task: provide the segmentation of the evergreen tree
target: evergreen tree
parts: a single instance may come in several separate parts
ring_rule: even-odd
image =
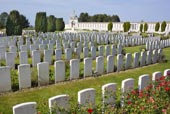
[[[167,25],[165,21],[163,21],[161,25],[161,32],[164,32],[166,28]]]
[[[140,24],[140,32],[143,32],[143,24]]]
[[[46,12],[39,12],[36,14],[35,27],[36,32],[47,32],[47,21]]]
[[[108,31],[112,31],[113,25],[112,21],[111,23],[110,21],[108,24]]]
[[[55,16],[51,15],[47,18],[47,32],[54,32],[56,29],[56,20]]]
[[[160,25],[158,21],[155,26],[155,31],[159,31]]]
[[[59,31],[63,31],[65,27],[65,22],[64,24],[63,18],[57,18],[56,21],[56,30]]]
[[[146,22],[144,25],[144,31],[145,33],[148,29],[148,24]]]

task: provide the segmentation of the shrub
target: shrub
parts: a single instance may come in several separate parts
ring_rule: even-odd
[[[143,32],[143,24],[140,24],[140,32]]]
[[[123,26],[124,28],[124,32],[128,32],[129,31],[131,26],[130,22],[124,22]]]
[[[155,31],[159,31],[160,25],[158,21],[155,26]]]
[[[47,23],[46,12],[38,12],[36,15],[35,24],[35,28],[36,32],[47,32]]]
[[[146,22],[144,25],[144,31],[145,33],[148,29],[148,24]]]
[[[55,16],[51,15],[47,18],[47,32],[54,32],[56,29],[56,20]]]
[[[108,24],[108,31],[112,31],[113,25],[112,21],[111,23],[110,21]]]
[[[56,21],[56,30],[59,31],[63,31],[65,27],[65,22],[64,24],[63,18],[57,18]]]
[[[163,21],[161,25],[161,32],[164,32],[166,28],[166,24],[167,25],[165,21]]]

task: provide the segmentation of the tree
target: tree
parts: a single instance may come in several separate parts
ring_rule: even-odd
[[[22,28],[26,28],[29,27],[29,23],[30,24],[28,20],[29,19],[25,19],[27,18],[23,15],[20,15],[20,21]]]
[[[143,32],[143,24],[140,24],[140,32]]]
[[[148,24],[146,22],[144,25],[144,31],[145,33],[148,29]]]
[[[88,14],[89,13],[81,13],[78,19],[80,23],[81,22],[89,22],[90,18]]]
[[[123,26],[124,28],[124,32],[128,32],[129,31],[131,26],[130,22],[124,22]]]
[[[157,22],[155,26],[155,31],[158,31],[160,26],[159,22]]]
[[[22,33],[22,29],[20,15],[18,11],[16,10],[12,10],[14,11],[11,11],[8,17],[6,25],[6,31],[7,35],[21,35]]]
[[[163,21],[161,25],[161,32],[164,32],[166,28],[167,25],[165,21]]]
[[[112,31],[113,25],[112,21],[111,23],[110,21],[108,24],[108,31]]]
[[[0,29],[7,27],[6,26],[7,19],[8,17],[8,13],[4,12],[2,14],[1,12],[0,19]]]
[[[57,18],[56,21],[56,30],[59,31],[63,31],[65,27],[65,22],[64,24],[63,18]]]
[[[35,28],[36,32],[47,32],[47,21],[46,12],[38,12],[36,15],[35,24]]]
[[[47,18],[47,32],[54,32],[56,29],[56,20],[55,16],[51,15]]]

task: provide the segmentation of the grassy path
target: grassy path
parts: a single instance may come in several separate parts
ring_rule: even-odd
[[[162,71],[166,69],[170,68],[170,61],[166,62],[168,63],[161,63],[147,66],[140,68],[123,71],[119,73],[113,73],[94,78],[95,77],[92,77],[84,79],[67,82],[56,84],[51,85],[44,87],[27,89],[20,91],[15,92],[11,92],[1,95],[0,96],[0,114],[11,114],[12,112],[12,106],[20,103],[34,101],[38,103],[38,110],[42,111],[41,112],[45,110],[46,112],[48,109],[48,98],[50,98],[50,97],[62,94],[66,94],[70,95],[71,99],[71,102],[76,104],[77,102],[77,92],[80,90],[87,88],[95,88],[96,90],[96,102],[99,103],[101,102],[101,89],[102,85],[109,83],[117,83],[118,93],[120,93],[120,89],[121,81],[128,78],[134,78],[135,80],[135,85],[137,88],[138,78],[139,76],[143,74],[151,74],[156,71]],[[170,59],[170,48],[167,48],[163,50],[165,55],[168,60]]]

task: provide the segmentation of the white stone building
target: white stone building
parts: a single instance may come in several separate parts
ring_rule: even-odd
[[[73,15],[70,17],[69,24],[67,24],[65,25],[65,29],[76,30],[92,30],[107,31],[107,27],[109,22],[78,22],[78,18],[75,14],[74,12]],[[143,24],[143,26],[145,22],[135,22],[131,22],[131,27],[129,31],[135,32],[139,32],[140,30],[140,24]],[[123,31],[123,23],[125,22],[113,22],[113,26],[112,31],[117,31],[115,32],[122,31]],[[155,32],[155,26],[157,22],[146,22],[148,24],[148,28],[147,32],[150,33],[151,33]],[[167,24],[165,31],[165,33],[170,32],[170,22],[166,22]],[[160,28],[158,32],[162,31],[161,30],[161,23],[163,22],[159,22],[160,24]]]

